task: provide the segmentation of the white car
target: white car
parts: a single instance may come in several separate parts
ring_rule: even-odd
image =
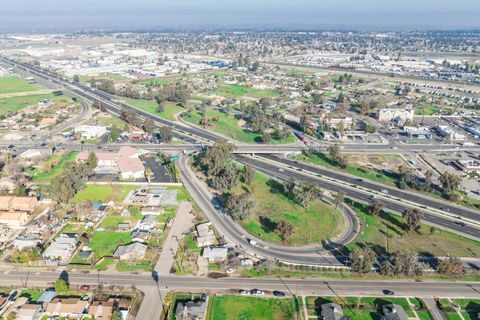
[[[252,295],[257,296],[262,296],[264,295],[264,291],[257,289],[252,289],[251,292]]]
[[[246,290],[241,290],[239,291],[240,295],[246,296],[251,294],[250,293],[250,292]]]
[[[282,172],[284,172],[284,169],[281,168],[277,168],[277,171]]]
[[[228,274],[234,273],[237,269],[233,267],[231,267],[227,269],[226,272]]]
[[[382,189],[381,192],[387,194],[389,193],[387,189]]]

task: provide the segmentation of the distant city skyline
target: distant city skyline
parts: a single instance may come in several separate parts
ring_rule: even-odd
[[[0,32],[100,30],[122,30],[180,28],[254,28],[357,29],[419,30],[430,29],[480,29],[480,1],[476,0],[406,0],[395,2],[380,0],[295,0],[245,0],[236,2],[225,0],[135,0],[88,0],[76,1],[54,0],[2,0],[0,15]]]

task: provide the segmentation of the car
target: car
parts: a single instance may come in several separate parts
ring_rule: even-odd
[[[384,295],[388,295],[390,296],[395,294],[394,291],[386,289],[384,291],[383,289],[383,293]]]
[[[264,295],[264,291],[257,289],[251,289],[251,291],[250,291],[252,295],[257,296],[262,296]]]
[[[7,300],[10,301],[14,301],[18,294],[18,291],[14,291],[8,296]]]
[[[88,285],[81,285],[79,289],[81,291],[88,291],[90,288],[90,286]]]
[[[467,225],[463,222],[457,221],[454,223],[456,224],[463,227]]]
[[[284,172],[284,169],[281,168],[277,168],[277,171],[282,172]]]
[[[249,241],[250,245],[255,246],[255,247],[259,245],[258,242],[254,241],[256,240],[248,239],[248,243]]]
[[[250,295],[250,292],[246,290],[241,290],[239,291],[240,295],[247,296],[245,295]]]
[[[285,293],[281,291],[273,291],[273,295],[277,297],[285,297]]]
[[[202,295],[201,293],[200,300],[201,301],[205,302],[207,300],[207,296],[204,292]]]
[[[226,273],[229,274],[234,273],[237,269],[235,267],[231,267],[227,269],[226,268]]]
[[[450,209],[448,207],[445,207],[441,208],[443,211],[450,212]]]
[[[383,193],[388,194],[389,193],[387,189],[386,189],[379,190]]]

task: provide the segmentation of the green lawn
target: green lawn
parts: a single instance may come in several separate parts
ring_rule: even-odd
[[[277,92],[268,89],[266,90],[250,87],[238,85],[230,85],[224,86],[218,88],[213,91],[213,93],[220,96],[229,97],[241,97],[246,96],[260,99],[263,98],[274,98],[280,96]]]
[[[206,110],[206,116],[210,121],[210,126],[207,126],[206,129],[214,131],[238,141],[246,143],[262,143],[262,133],[258,133],[243,129],[239,125],[239,120],[234,115],[228,114],[215,110]],[[183,118],[188,122],[199,126],[202,119],[201,111],[194,110],[189,113],[185,114]],[[272,135],[271,144],[282,144],[293,143],[296,138],[292,135],[284,139],[279,139]],[[218,121],[213,120],[218,117]]]
[[[96,259],[106,256],[112,256],[116,249],[118,245],[130,243],[131,241],[131,236],[129,232],[105,232],[95,231],[88,245],[94,254]]]
[[[141,187],[141,185],[109,185],[91,184],[87,184],[86,188],[77,193],[73,199],[71,200],[73,203],[77,203],[86,200],[101,202],[107,202],[111,201],[120,202],[126,197],[129,192],[136,189]]]
[[[111,115],[107,116],[109,117],[104,117],[100,118],[100,124],[104,126],[111,126],[115,125],[118,129],[123,130],[123,129],[127,123],[121,119],[115,116]]]
[[[30,303],[36,303],[44,291],[39,289],[26,289],[21,291],[19,296],[28,298]]]
[[[135,99],[130,99],[122,97],[121,99],[127,103],[137,108],[147,112],[153,114],[170,121],[175,121],[174,115],[186,109],[174,103],[167,102],[164,106],[164,111],[160,113],[157,110],[158,106],[155,100]]]
[[[60,174],[67,163],[74,161],[78,153],[79,152],[70,152],[62,155],[54,154],[48,159],[39,167],[32,170],[27,170],[27,172],[34,175],[32,181],[40,182],[49,181],[51,180]]]
[[[293,299],[283,299],[261,298],[248,297],[228,296],[212,296],[210,299],[210,316],[208,320],[286,320],[293,319],[295,312],[295,305]]]
[[[0,115],[3,115],[7,113],[21,110],[25,108],[36,104],[44,99],[51,99],[54,97],[53,94],[40,94],[38,95],[33,95],[16,97],[6,98],[0,98]]]
[[[113,216],[109,216],[106,216],[100,225],[100,228],[110,229],[114,229],[115,228],[121,223],[125,222],[129,222],[131,221],[131,217]]]
[[[153,268],[153,262],[149,260],[145,260],[143,261],[139,261],[134,263],[120,262],[122,261],[117,262],[116,266],[115,266],[118,271],[136,271],[140,270],[147,271],[151,271]]]
[[[365,226],[362,234],[357,238],[356,242],[347,245],[347,249],[353,249],[357,244],[363,243],[368,245],[380,254],[385,253],[387,238],[385,235],[385,229],[388,230],[388,247],[390,253],[400,250],[407,249],[422,255],[447,256],[472,256],[472,252],[476,256],[480,255],[480,243],[470,239],[446,231],[435,229],[432,235],[430,226],[422,225],[420,229],[420,233],[414,231],[409,234],[402,229],[405,220],[400,216],[389,213],[382,213],[380,217],[375,217],[368,214],[366,210],[366,205],[355,203],[355,210]],[[385,223],[386,221],[387,227],[385,228]]]
[[[341,214],[331,206],[321,201],[315,201],[306,209],[287,197],[280,191],[281,187],[280,183],[266,176],[257,173],[255,177],[255,183],[252,190],[256,205],[254,213],[250,218],[241,222],[244,228],[250,233],[269,242],[278,243],[282,241],[278,234],[274,232],[275,225],[282,219],[289,221],[294,227],[295,232],[288,238],[287,243],[294,246],[299,246],[311,244],[317,244],[323,240],[331,239],[340,233],[345,223]]]
[[[421,115],[430,116],[440,111],[441,107],[437,105],[433,104],[428,104],[430,105],[425,105],[414,110],[414,114],[417,115]]]
[[[34,91],[41,90],[37,85],[31,84],[26,80],[17,76],[5,76],[0,78],[0,94],[4,94],[17,93]]]

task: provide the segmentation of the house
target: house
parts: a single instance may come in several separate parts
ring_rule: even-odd
[[[46,315],[60,317],[65,317],[71,319],[80,319],[87,313],[88,307],[88,301],[84,301],[79,298],[72,298],[62,299],[56,298],[46,305],[45,313]]]
[[[214,233],[210,228],[211,223],[207,221],[207,223],[200,224],[196,226],[196,242],[198,247],[206,247],[214,245],[216,242],[216,237]]]
[[[187,302],[182,301],[178,302],[175,312],[175,319],[180,320],[201,320],[205,319],[206,312],[208,303],[205,301],[201,300],[199,301],[185,301]]]
[[[148,231],[154,229],[158,222],[157,217],[158,216],[152,215],[145,215],[142,219],[142,220],[137,223],[136,228],[136,229]]]
[[[29,149],[19,154],[19,157],[22,159],[27,160],[36,159],[42,157],[43,155],[41,151],[36,149]]]
[[[18,320],[38,320],[42,310],[42,306],[38,304],[24,304],[17,309],[15,319]]]
[[[145,243],[147,242],[150,235],[150,234],[148,231],[135,229],[131,234],[132,240],[134,242],[138,242]]]
[[[56,238],[48,248],[42,253],[42,258],[47,259],[65,261],[70,257],[77,245],[77,240],[76,236],[64,234],[62,234],[57,238]]]
[[[351,318],[349,317],[344,316],[341,306],[335,303],[326,303],[321,305],[321,311],[322,319],[327,320],[348,320]]]
[[[25,197],[5,196],[0,196],[0,211],[10,211],[8,212],[17,211],[21,211],[29,213],[35,210],[38,204],[38,201],[36,197]]]
[[[129,261],[143,260],[145,257],[146,252],[148,247],[145,244],[137,242],[132,242],[132,243],[125,245],[119,245],[116,250],[114,254],[114,258],[124,261],[124,260]]]
[[[25,249],[35,247],[40,243],[40,239],[37,236],[33,235],[30,235],[26,236],[20,236],[16,238],[12,241],[12,244],[20,251]]]
[[[83,139],[95,139],[100,137],[107,133],[107,130],[105,126],[99,126],[83,125],[79,125],[74,128],[74,133],[79,136]]]
[[[202,256],[209,260],[209,262],[218,262],[225,261],[227,258],[228,252],[228,248],[222,247],[208,247],[203,249]]]
[[[157,215],[164,214],[165,211],[163,207],[159,206],[146,206],[141,208],[141,214],[144,215]]]
[[[383,314],[384,314],[381,319],[384,320],[408,320],[409,318],[402,306],[395,304],[387,304],[382,307]]]
[[[57,293],[53,290],[45,290],[42,294],[37,300],[38,303],[42,303],[45,307],[55,298],[56,294]]]
[[[97,320],[109,320],[112,318],[113,312],[113,301],[94,301],[90,306],[88,311],[88,315]]]
[[[94,171],[97,174],[120,174],[122,180],[140,179],[144,179],[145,175],[144,173],[145,169],[143,164],[139,157],[139,153],[137,149],[128,146],[124,146],[117,152],[95,152],[97,159],[97,165]],[[83,161],[88,160],[89,152],[82,152],[77,156],[77,160]]]
[[[25,212],[0,212],[0,224],[4,224],[9,226],[12,227],[19,227],[23,226],[27,223],[28,219],[28,214]]]

